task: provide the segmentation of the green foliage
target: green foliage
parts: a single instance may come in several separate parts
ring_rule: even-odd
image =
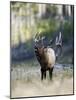
[[[50,13],[54,16],[57,14],[57,7],[54,5],[52,5],[48,4],[47,8],[47,12]]]
[[[47,20],[42,20],[38,23],[37,27],[38,31],[39,31],[44,34],[44,35],[48,37],[53,35],[53,31],[54,32],[57,30],[58,26],[57,25],[57,21],[56,21],[53,19],[45,19]]]
[[[39,9],[43,9],[41,7],[41,5],[34,3],[23,3],[15,2],[11,2],[11,11],[12,13],[15,12],[16,17],[15,21],[16,20],[18,16],[20,19],[19,19],[21,24],[23,24],[23,26],[16,32],[20,32],[19,31],[24,34],[25,37],[26,40],[24,41],[28,41],[28,38],[27,40],[26,38],[29,37],[30,40],[34,34],[35,35],[36,32],[41,32],[40,36],[41,35],[44,35],[49,38],[52,37],[53,33],[57,31],[58,31],[60,26],[59,25],[60,21],[55,19],[56,16],[58,16],[57,13],[58,13],[57,10],[57,6],[52,4],[48,4],[46,5],[45,3],[45,14],[44,14],[40,11],[42,10]],[[73,36],[73,21],[71,20],[66,20],[66,22],[64,18],[63,20],[64,24],[63,24],[62,28],[63,26],[63,34],[65,43],[70,40]],[[42,15],[40,19],[39,14],[41,14],[42,13]],[[46,18],[43,18],[43,14],[45,16],[44,17]],[[15,24],[12,26],[15,27]],[[15,29],[17,28],[13,28],[13,30]],[[14,37],[13,41],[15,39]],[[16,40],[18,40],[17,37]],[[18,21],[17,19],[17,21],[16,24]],[[27,36],[28,34],[29,36]],[[34,24],[31,24],[32,23]]]
[[[38,12],[38,6],[34,3],[33,3],[29,6],[31,7],[34,14],[37,14]]]
[[[66,42],[73,37],[73,22],[71,21],[67,21],[65,22],[63,28],[64,26],[63,34],[64,32],[64,39]]]

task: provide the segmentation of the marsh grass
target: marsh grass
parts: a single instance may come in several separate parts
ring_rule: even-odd
[[[39,66],[38,62],[32,61],[34,62],[30,61],[30,62],[26,62],[13,64],[12,68],[13,70],[11,72],[11,93],[12,97],[22,97],[26,96],[24,97],[33,96],[41,96],[56,95],[72,94],[73,94],[73,68],[66,66],[64,67],[66,68],[56,68],[55,66],[53,73],[53,79],[51,82],[49,78],[49,74],[47,71],[47,75],[46,80],[41,81],[40,76],[41,75],[40,70],[40,64]]]

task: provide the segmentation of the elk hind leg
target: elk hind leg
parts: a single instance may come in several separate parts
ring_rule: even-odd
[[[44,71],[41,69],[41,80],[43,80]]]
[[[43,72],[44,75],[45,80],[46,78],[46,71],[44,71],[44,74]]]
[[[49,76],[50,80],[52,80],[53,68],[53,67],[49,69]]]

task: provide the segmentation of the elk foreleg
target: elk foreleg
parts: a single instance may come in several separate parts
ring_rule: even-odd
[[[41,69],[41,79],[42,81],[44,77],[46,80],[46,70]]]
[[[43,74],[44,72],[41,68],[41,80],[43,80]]]

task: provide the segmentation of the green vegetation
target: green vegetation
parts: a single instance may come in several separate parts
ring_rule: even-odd
[[[73,21],[65,21],[63,28],[64,26],[64,32],[63,30],[64,35],[64,39],[66,40],[63,41],[67,41],[72,38],[73,38]]]
[[[30,40],[36,32],[41,32],[41,34],[47,36],[49,39],[49,36],[52,37],[53,33],[57,31],[61,26],[58,25],[61,25],[60,23],[60,19],[58,20],[54,18],[57,16],[58,16],[58,12],[57,9],[58,11],[57,5],[49,4],[44,4],[28,3],[24,3],[12,2],[11,5],[11,14],[13,15],[14,12],[15,14],[16,19],[15,18],[11,20],[14,20],[12,21],[16,20],[18,16],[19,20],[18,20],[20,25],[21,24],[23,25],[18,27],[20,27],[19,29],[17,28],[17,29],[13,27],[17,27],[15,25],[12,25],[12,30],[15,30],[15,34],[17,34],[19,32],[24,34],[25,40],[26,42],[29,39]],[[67,42],[69,38],[69,37],[73,37],[73,19],[71,20],[69,20],[69,16],[67,16],[68,18],[66,21],[64,18],[62,22],[65,24],[62,24],[63,31],[64,37],[64,41]],[[17,21],[15,24],[18,23]],[[15,36],[11,37],[14,38],[14,37]],[[13,32],[12,33],[13,35]]]
[[[53,34],[56,30],[57,32],[58,26],[58,21],[53,19],[42,20],[41,18],[41,20],[38,24],[37,27],[38,31],[42,32],[41,33],[49,38],[49,35],[51,38]]]
[[[56,16],[57,12],[57,7],[54,5],[51,6],[49,3],[47,7],[47,12],[50,13],[52,13],[53,16]]]
[[[61,15],[62,13],[62,18],[59,14],[61,10],[61,8],[66,8],[66,6],[62,7],[64,6],[60,7],[59,5],[48,4],[44,4],[28,3],[23,3],[15,2],[11,2],[11,35],[12,33],[11,38],[11,43],[12,45],[16,45],[17,48],[19,48],[15,51],[14,49],[14,52],[12,56],[15,55],[16,59],[17,58],[23,57],[21,56],[23,55],[25,59],[26,54],[28,57],[29,58],[35,57],[34,52],[34,44],[33,37],[34,37],[36,33],[40,33],[40,36],[44,36],[46,37],[45,42],[47,45],[48,43],[46,42],[50,42],[46,40],[48,40],[52,39],[54,35],[60,31],[62,32],[64,49],[65,49],[65,45],[67,47],[68,44],[68,48],[66,48],[65,53],[63,49],[64,56],[63,54],[62,58],[62,62],[61,59],[59,60],[61,63],[65,63],[67,60],[67,63],[71,63],[72,62],[73,52],[73,48],[71,48],[73,44],[73,15],[72,13],[69,17],[67,9],[63,9],[62,10]],[[65,14],[64,16],[63,10],[65,10],[65,12],[67,12],[66,16]],[[25,52],[26,50],[25,56],[23,52]],[[19,43],[21,45],[18,47]]]

